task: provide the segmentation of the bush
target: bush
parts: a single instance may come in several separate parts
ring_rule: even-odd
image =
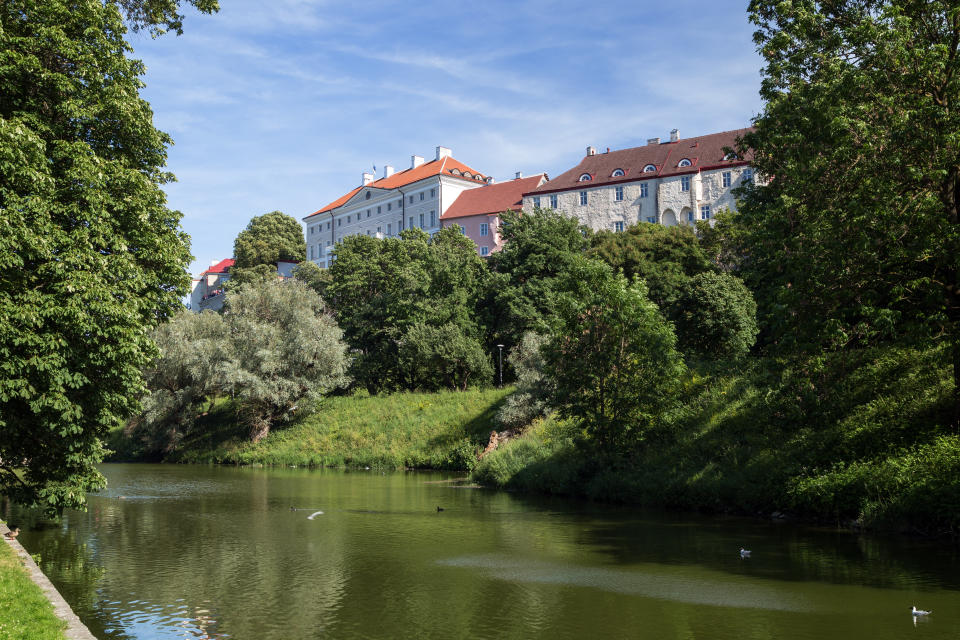
[[[493,373],[492,363],[478,341],[468,336],[455,324],[448,323],[437,328],[417,323],[407,331],[400,344],[399,357],[401,368],[410,374],[414,388],[433,391],[444,388],[465,391],[471,381],[482,386],[488,385]]]
[[[496,417],[497,423],[506,428],[517,428],[527,425],[537,418],[544,417],[550,410],[548,399],[552,393],[552,386],[549,380],[544,374],[544,360],[540,349],[548,341],[545,336],[528,331],[517,346],[508,354],[508,361],[516,373],[516,380],[517,391],[508,398],[498,412]]]
[[[679,297],[674,315],[675,324],[681,349],[686,353],[709,358],[736,358],[745,355],[754,344],[759,330],[756,318],[757,307],[752,295],[739,278],[727,273],[704,272],[693,276],[687,283]]]

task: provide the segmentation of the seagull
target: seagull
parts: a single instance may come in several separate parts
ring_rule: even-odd
[[[919,609],[917,609],[915,605],[912,608],[912,615],[916,617],[921,616],[926,616],[931,614],[933,612]]]
[[[747,558],[751,556],[751,550],[747,550],[743,548],[741,548],[739,552],[741,558]]]

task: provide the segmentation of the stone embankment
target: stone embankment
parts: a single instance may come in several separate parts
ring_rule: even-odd
[[[17,540],[5,537],[9,530],[5,524],[0,523],[0,536],[17,554],[23,563],[33,581],[42,591],[54,607],[55,615],[66,622],[67,627],[64,631],[64,636],[69,640],[96,640],[95,636],[88,630],[47,577],[43,573],[30,555]]]

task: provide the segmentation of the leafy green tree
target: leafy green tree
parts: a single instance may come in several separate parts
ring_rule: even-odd
[[[145,370],[144,377],[149,392],[142,402],[142,413],[127,426],[127,435],[140,439],[150,452],[165,453],[172,451],[191,430],[203,404],[209,402],[222,393],[228,372],[234,359],[234,350],[227,321],[222,315],[212,312],[193,313],[185,310],[155,329],[152,336],[159,349],[159,355]]]
[[[758,332],[756,317],[756,304],[751,293],[739,278],[727,273],[705,272],[692,277],[677,301],[676,328],[682,350],[686,353],[712,359],[741,357],[747,353],[755,342]]]
[[[546,415],[551,411],[550,400],[554,391],[551,381],[545,374],[545,363],[541,348],[549,341],[547,336],[528,331],[518,344],[509,353],[508,360],[516,374],[516,391],[508,397],[497,413],[496,418],[501,425],[508,428],[517,428],[527,425],[535,419]]]
[[[304,261],[306,257],[306,245],[302,226],[296,219],[279,211],[274,211],[251,219],[246,228],[238,234],[234,244],[234,271],[262,265],[274,265],[279,261]]]
[[[64,0],[10,0],[0,5],[0,363],[0,491],[21,503],[38,503],[51,510],[84,506],[85,492],[104,485],[95,465],[103,456],[101,439],[135,410],[144,387],[140,369],[156,354],[148,331],[178,309],[187,290],[188,237],[179,229],[180,214],[167,208],[161,185],[173,179],[163,169],[170,137],[154,128],[150,106],[139,97],[144,66],[129,58],[121,7],[135,28],[180,29],[179,1],[168,0],[68,2]],[[189,3],[206,12],[216,10],[216,2],[199,0]]]
[[[460,326],[452,322],[435,327],[423,324],[417,324],[409,328],[401,341],[399,353],[400,366],[410,372],[414,387],[424,390],[435,391],[444,387],[457,391],[465,391],[472,380],[486,385],[494,374],[489,355],[476,339],[464,333]]]
[[[639,279],[631,283],[620,273],[614,274],[608,265],[581,257],[568,274],[567,293],[561,297],[551,339],[543,348],[547,374],[555,384],[553,402],[561,415],[582,420],[585,428],[603,448],[621,451],[641,441],[660,412],[673,397],[685,367],[676,346],[676,338],[670,324],[664,320],[656,305],[647,298],[645,285]]]
[[[874,0],[804,1],[752,0],[749,17],[757,27],[754,39],[766,62],[760,94],[767,103],[743,144],[752,148],[758,174],[773,177],[766,185],[746,193],[740,211],[749,234],[750,257],[772,290],[763,312],[769,320],[785,319],[772,339],[788,343],[799,337],[800,346],[847,346],[891,338],[946,340],[953,346],[955,368],[955,423],[960,423],[960,152],[960,8],[951,0]]]
[[[700,246],[697,236],[690,226],[665,226],[657,224],[639,223],[622,232],[602,231],[593,237],[587,255],[605,262],[616,270],[621,270],[629,281],[638,276],[644,280],[648,289],[648,297],[672,317],[673,307],[678,297],[686,287],[689,278],[697,274],[713,270],[714,266]]]
[[[223,376],[225,388],[240,399],[241,415],[250,428],[250,438],[256,442],[268,434],[272,426],[307,408],[325,393],[349,383],[347,347],[341,338],[343,334],[333,318],[325,312],[324,303],[317,294],[301,282],[290,280],[241,285],[227,294],[225,315],[229,324],[234,357]]]
[[[296,266],[293,270],[293,277],[315,291],[319,295],[323,298],[326,294],[326,287],[331,283],[332,279],[328,270],[320,268],[317,264],[311,261],[303,261]]]

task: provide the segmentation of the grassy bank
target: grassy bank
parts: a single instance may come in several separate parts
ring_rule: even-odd
[[[62,640],[64,636],[65,623],[54,615],[53,607],[36,584],[31,579],[14,551],[8,544],[0,542],[0,639]]]
[[[631,453],[614,456],[593,450],[577,433],[577,426],[549,419],[534,426],[527,434],[487,457],[474,471],[475,479],[493,486],[663,507],[761,514],[783,511],[796,516],[843,523],[853,520],[872,527],[956,535],[960,530],[960,438],[948,427],[952,371],[944,349],[917,350],[888,348],[826,356],[800,362],[754,359],[734,367],[700,366],[688,379],[682,399]]]
[[[365,466],[391,468],[421,468],[467,470],[473,464],[477,445],[486,444],[496,409],[510,390],[489,389],[429,394],[410,393],[376,396],[331,397],[323,401],[312,413],[274,430],[262,441],[255,444],[248,441],[246,427],[240,426],[231,403],[222,403],[198,421],[197,427],[166,460],[170,461],[312,466]],[[142,453],[136,450],[136,444],[116,437],[110,446],[117,451],[113,459],[138,459]]]

